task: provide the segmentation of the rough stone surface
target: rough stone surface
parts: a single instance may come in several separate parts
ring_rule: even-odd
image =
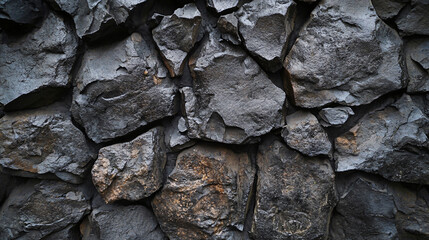
[[[207,6],[212,9],[216,11],[218,13],[223,13],[223,12],[232,10],[238,7],[240,0],[207,0]]]
[[[407,92],[411,93],[422,92],[429,92],[429,38],[419,38],[410,40],[406,45],[406,61],[409,78]]]
[[[334,240],[347,239],[365,240],[418,239],[427,239],[429,236],[429,208],[428,199],[429,195],[426,189],[422,188],[419,190],[408,189],[398,184],[394,184],[377,177],[359,174],[351,174],[353,175],[340,176],[338,180],[338,188],[340,199],[333,216],[331,226],[330,239]]]
[[[167,73],[153,48],[138,34],[134,33],[130,37],[118,42],[88,50],[83,57],[82,64],[76,78],[76,86],[73,99],[72,112],[76,120],[84,127],[90,139],[98,143],[105,142],[129,133],[156,120],[173,115],[177,112],[176,94],[177,89],[173,82],[167,77]]]
[[[186,121],[183,117],[175,117],[170,124],[166,129],[165,134],[165,141],[168,147],[173,151],[181,150],[182,149],[186,148],[195,144],[195,142],[189,138],[186,134],[187,130]]]
[[[273,72],[281,69],[286,52],[288,39],[294,27],[295,11],[295,2],[290,0],[255,0],[243,5],[237,13],[239,21],[239,30],[243,38],[244,44],[251,54],[255,56],[266,70]]]
[[[332,108],[325,108],[319,111],[319,115],[323,121],[321,121],[321,124],[326,127],[333,126],[339,126],[343,124],[348,120],[350,116],[354,114],[353,110],[349,107],[336,107]]]
[[[255,169],[251,164],[249,157],[246,153],[237,153],[222,147],[207,145],[197,145],[180,153],[177,159],[176,166],[169,176],[167,182],[159,193],[155,197],[152,203],[153,208],[163,230],[170,239],[239,239],[240,235],[238,230],[242,231],[247,210],[249,206],[249,197],[255,173]]]
[[[357,2],[352,0],[325,0],[314,9],[309,20],[305,25],[284,63],[293,93],[296,105],[307,108],[319,107],[332,103],[338,103],[343,105],[352,106],[367,104],[384,94],[405,87],[403,76],[403,64],[401,58],[402,41],[396,32],[379,19],[369,0],[365,0]]]
[[[404,8],[409,1],[410,3],[410,0],[372,0],[372,3],[378,15],[381,19],[386,20],[391,19],[398,15],[402,8]]]
[[[56,104],[44,108],[10,113],[0,119],[0,168],[2,168],[10,174],[28,177],[42,177],[53,174],[60,179],[73,183],[80,182],[91,161],[96,158],[96,154],[95,149],[89,145],[83,133],[72,124],[70,114],[64,106]]]
[[[21,25],[33,25],[37,23],[43,17],[45,13],[45,9],[42,0],[2,0],[0,3],[0,26],[9,26],[10,22]]]
[[[84,194],[73,185],[62,182],[43,180],[45,181],[34,181],[32,180],[27,183],[14,188],[6,201],[1,208],[0,213],[0,233],[1,239],[42,239],[50,234],[60,231],[67,227],[78,223],[85,215],[89,213],[90,206]]]
[[[328,138],[327,132],[325,132],[315,116],[309,112],[303,111],[298,111],[286,117],[286,121],[287,125],[283,129],[281,134],[288,146],[304,154],[309,156],[326,155],[330,154],[332,149],[332,145]]]
[[[399,100],[383,109],[369,113],[347,132],[335,140],[336,150],[334,154],[336,162],[336,171],[342,172],[352,170],[360,170],[379,174],[389,180],[425,184],[429,184],[429,141],[427,136],[429,129],[429,119],[413,101],[410,96],[404,94]]]
[[[160,127],[152,129],[129,142],[111,145],[100,149],[98,158],[93,167],[92,172],[92,178],[95,186],[106,202],[109,203],[122,199],[134,201],[150,196],[161,187],[163,178],[163,171],[167,159],[164,141],[164,130]]]
[[[232,13],[230,14],[220,16],[217,25],[221,34],[222,39],[226,40],[230,42],[235,45],[240,45],[241,43],[241,38],[239,34],[238,27],[238,20],[236,16]]]
[[[70,72],[74,63],[77,46],[77,39],[61,18],[52,13],[46,17],[40,27],[18,39],[10,38],[5,34],[0,34],[0,77],[0,103],[11,109],[21,109],[30,106],[39,106],[51,101],[56,95],[55,89],[60,88],[68,87],[70,83]]]
[[[258,177],[256,193],[256,203],[251,233],[255,239],[266,239],[269,235],[269,239],[326,239],[328,235],[328,226],[331,213],[337,201],[336,192],[334,186],[334,173],[327,158],[308,158],[290,149],[280,142],[274,139],[268,139],[261,144],[258,150],[257,160],[258,170]]]
[[[401,12],[396,19],[395,22],[401,32],[406,35],[416,34],[423,35],[429,35],[429,15],[427,14],[429,11],[429,1],[425,0],[411,0],[411,4],[402,11]]]
[[[188,136],[192,138],[200,138],[217,142],[241,144],[255,137],[265,134],[273,129],[282,126],[282,108],[285,101],[285,93],[273,84],[268,77],[251,58],[243,50],[228,44],[219,43],[219,37],[212,35],[204,42],[202,47],[190,60],[190,68],[193,79],[193,88],[186,87],[181,90],[184,101],[185,116],[189,128]]]
[[[153,37],[158,47],[171,76],[173,77],[182,75],[185,63],[185,59],[195,44],[199,33],[202,19],[200,13],[195,4],[191,3],[186,5],[182,8],[176,10],[173,15],[164,17],[158,26],[152,30]]]

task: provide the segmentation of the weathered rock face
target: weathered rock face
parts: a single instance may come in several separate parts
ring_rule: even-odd
[[[74,183],[80,182],[91,161],[96,158],[96,153],[86,140],[84,134],[72,124],[69,111],[63,106],[56,104],[44,108],[11,113],[0,119],[0,168],[2,168],[10,174],[28,177],[49,177],[49,175],[54,175],[62,180]]]
[[[158,26],[152,30],[153,37],[158,47],[171,76],[173,77],[182,75],[185,63],[185,59],[195,44],[199,33],[202,19],[200,13],[195,4],[191,3],[186,5],[182,8],[176,10],[173,15],[164,17]]]
[[[326,127],[335,126],[339,126],[345,123],[351,115],[355,115],[354,114],[353,110],[349,107],[337,107],[333,108],[325,108],[319,111],[319,115],[323,121],[321,121],[321,124]]]
[[[90,210],[90,206],[83,193],[74,186],[63,182],[51,181],[46,180],[42,181],[31,181],[15,188],[1,208],[0,213],[0,236],[4,239],[43,239],[51,234],[62,230],[70,226],[78,223]]]
[[[372,3],[379,17],[384,20],[391,19],[398,15],[402,8],[404,8],[409,1],[410,3],[410,0],[372,0]]]
[[[8,27],[11,23],[16,25],[11,26],[22,25],[33,25],[37,23],[43,17],[45,13],[45,8],[43,4],[42,0],[2,0],[0,3],[0,26],[4,27],[4,26]]]
[[[217,26],[222,34],[221,35],[222,39],[226,40],[230,42],[235,45],[237,45],[241,44],[241,38],[239,34],[238,27],[238,20],[236,16],[233,13],[229,14],[220,16],[218,22],[217,21]]]
[[[99,156],[92,169],[92,177],[94,184],[99,192],[107,203],[122,199],[135,201],[149,196],[160,188],[163,180],[163,170],[167,159],[164,141],[164,133],[163,128],[159,127],[150,130],[129,142],[111,145],[100,149]]]
[[[330,103],[338,103],[343,105],[352,106],[367,104],[384,94],[405,87],[403,76],[403,64],[401,60],[401,52],[402,42],[397,33],[378,18],[369,0],[360,1],[344,0],[326,0],[316,7],[286,59],[284,63],[294,96],[296,105],[307,108],[320,107]]]
[[[240,235],[238,230],[242,231],[247,210],[249,206],[249,196],[253,182],[255,171],[247,154],[243,153],[235,153],[225,148],[209,145],[197,145],[180,153],[177,159],[176,166],[169,176],[167,182],[159,193],[155,197],[152,203],[153,208],[163,230],[170,239],[238,239]]]
[[[72,112],[77,121],[84,127],[90,139],[98,143],[108,141],[127,134],[149,123],[162,118],[173,115],[177,112],[176,94],[177,89],[173,82],[167,77],[167,73],[157,55],[139,34],[135,33],[124,40],[108,45],[88,50],[83,57],[82,65],[76,77],[76,86],[73,99]]]
[[[426,189],[414,190],[408,189],[398,184],[394,184],[377,177],[359,174],[353,174],[351,175],[341,176],[338,180],[338,188],[340,199],[332,219],[330,235],[330,239],[334,240],[345,239],[364,239],[368,240],[377,239],[426,239],[429,235],[429,205],[427,201],[428,193]]]
[[[232,10],[238,7],[240,0],[207,0],[207,6],[212,9],[214,10],[218,13],[222,13],[226,11]]]
[[[411,4],[400,13],[396,19],[395,22],[401,32],[406,35],[416,34],[425,35],[429,35],[429,15],[426,13],[429,12],[429,2],[426,0],[411,0]]]
[[[331,213],[337,201],[336,192],[334,186],[334,173],[327,158],[308,158],[288,148],[279,141],[272,139],[268,139],[263,142],[258,149],[257,164],[259,169],[256,193],[256,203],[253,222],[251,232],[255,239],[264,239],[268,237],[271,239],[326,239],[328,235],[328,226]]]
[[[295,2],[290,0],[256,0],[243,5],[237,13],[239,21],[239,27],[240,33],[243,37],[244,44],[251,54],[255,56],[267,71],[274,72],[281,69],[283,60],[286,54],[287,42],[294,26],[295,12]]]
[[[427,136],[429,129],[429,119],[418,107],[408,95],[404,94],[401,98],[394,103],[381,110],[370,113],[361,119],[357,125],[335,140],[336,151],[334,155],[336,162],[336,171],[360,170],[379,174],[389,180],[425,184],[429,184],[429,141]]]
[[[0,46],[0,104],[10,109],[22,109],[28,107],[36,107],[49,103],[58,98],[58,88],[64,88],[70,85],[70,72],[74,63],[77,46],[77,39],[61,18],[51,12],[43,22],[40,28],[36,28],[31,32],[17,39],[9,37],[5,34],[0,34],[1,41]]]
[[[406,62],[408,71],[409,79],[408,85],[407,92],[411,93],[422,92],[429,92],[429,38],[422,38],[418,39],[413,39],[406,43]]]
[[[190,68],[194,82],[194,88],[185,88],[181,90],[184,101],[184,108],[189,129],[188,136],[192,138],[199,138],[219,142],[240,144],[246,142],[252,137],[256,137],[264,134],[275,128],[280,127],[282,122],[282,108],[285,101],[285,93],[273,84],[267,76],[252,59],[242,50],[227,44],[219,43],[217,36],[211,35],[203,44],[202,48],[190,59]]]
[[[186,121],[183,117],[176,117],[171,121],[170,125],[166,128],[165,135],[165,141],[167,146],[173,151],[181,150],[182,149],[191,146],[195,144],[195,142],[189,138],[186,134],[187,130]]]

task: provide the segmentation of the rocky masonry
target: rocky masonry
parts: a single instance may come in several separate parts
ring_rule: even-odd
[[[345,240],[429,240],[429,2],[425,0],[43,0],[0,0],[0,240],[117,240],[203,240],[207,239],[250,240]]]

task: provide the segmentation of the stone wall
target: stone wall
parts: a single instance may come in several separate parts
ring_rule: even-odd
[[[172,239],[329,239],[333,240],[356,239],[429,239],[429,2],[425,0],[99,0],[0,0],[0,240],[19,239],[149,240]]]

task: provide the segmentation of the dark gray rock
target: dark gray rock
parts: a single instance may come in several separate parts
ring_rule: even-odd
[[[186,120],[182,117],[179,116],[174,118],[168,126],[165,131],[165,141],[168,147],[173,151],[181,150],[182,149],[189,147],[195,144],[195,142],[189,138],[186,134],[187,131]]]
[[[307,108],[320,107],[332,103],[338,103],[343,105],[352,106],[367,104],[387,93],[405,87],[405,83],[401,58],[402,41],[396,32],[379,19],[374,10],[370,0],[365,0],[357,2],[353,0],[325,0],[314,9],[309,20],[304,26],[299,37],[286,58],[284,65],[287,71],[287,77],[294,95],[296,105]]]
[[[87,142],[83,133],[72,124],[70,114],[64,105],[55,104],[50,106],[38,109],[9,113],[4,117],[0,119],[0,168],[2,168],[10,174],[27,177],[39,177],[43,178],[45,174],[54,175],[62,180],[74,183],[80,182],[91,161],[96,158],[96,150]]]
[[[92,179],[94,184],[98,191],[104,199],[107,204],[122,199],[134,201],[142,199],[149,196],[159,189],[162,185],[163,177],[163,172],[167,159],[164,141],[164,131],[162,127],[158,127],[150,130],[129,142],[116,144],[101,148],[97,159],[92,169]]]
[[[295,2],[291,0],[255,0],[242,6],[237,13],[239,21],[239,30],[243,38],[244,44],[251,54],[255,56],[262,65],[262,67],[268,71],[273,72],[280,70],[286,53],[289,37],[294,27],[295,15]]]
[[[281,126],[283,121],[282,110],[285,100],[285,93],[273,84],[265,73],[259,67],[255,61],[239,48],[227,44],[219,43],[219,38],[212,33],[209,38],[202,44],[202,48],[193,55],[190,60],[190,68],[193,79],[194,89],[186,87],[181,90],[184,101],[185,116],[189,130],[187,135],[191,138],[199,138],[219,142],[241,144]]]
[[[429,15],[427,14],[429,11],[429,1],[425,0],[411,0],[411,5],[405,8],[398,16],[395,20],[395,22],[402,34],[409,35],[416,34],[425,35],[429,35]]]
[[[40,28],[36,28],[31,32],[17,39],[5,39],[0,44],[0,103],[10,110],[13,109],[22,109],[31,106],[39,106],[53,101],[58,93],[58,88],[64,88],[69,86],[70,82],[70,74],[75,58],[78,42],[75,36],[61,18],[52,13],[46,17]]]
[[[239,34],[238,27],[238,20],[236,16],[232,13],[230,14],[220,16],[218,22],[217,21],[217,26],[221,34],[222,39],[226,40],[230,42],[235,45],[240,45],[241,43],[241,38]]]
[[[396,17],[401,10],[403,8],[411,1],[409,0],[372,0],[372,3],[379,17],[384,20],[392,19],[392,18]]]
[[[0,233],[1,239],[20,239],[24,240],[41,239],[53,233],[64,230],[70,226],[78,223],[85,215],[89,213],[90,207],[89,203],[84,194],[73,185],[62,182],[43,180],[45,181],[34,181],[32,180],[27,183],[14,188],[6,201],[3,205],[0,211]]]
[[[256,169],[251,164],[250,159],[246,153],[236,153],[223,147],[210,145],[197,145],[180,153],[177,159],[176,166],[169,176],[167,182],[161,191],[157,194],[152,202],[153,207],[162,229],[170,239],[190,239],[194,240],[205,239],[240,239],[245,219],[245,215],[249,207],[249,197]]]
[[[9,183],[10,181],[10,177],[7,175],[0,173],[0,207],[1,205],[7,196],[8,192],[7,193]]]
[[[207,6],[212,9],[214,10],[218,13],[222,13],[228,11],[236,9],[240,3],[240,0],[207,0]]]
[[[76,78],[76,86],[73,98],[72,113],[76,120],[84,127],[90,139],[98,143],[105,142],[129,133],[156,120],[173,115],[177,112],[176,93],[177,89],[173,82],[167,77],[167,72],[154,49],[137,33],[133,33],[130,37],[118,42],[88,50],[84,56]]]
[[[42,0],[2,0],[0,3],[0,26],[5,27],[10,27],[14,26],[16,27],[20,25],[28,25],[32,26],[36,24],[40,20],[42,19],[46,11],[45,7],[43,4]]]
[[[171,76],[174,77],[182,75],[185,63],[185,59],[195,44],[199,33],[202,19],[200,13],[195,4],[191,3],[186,5],[182,8],[177,9],[171,16],[164,17],[158,26],[152,30],[153,37],[159,49],[165,64],[168,69]]]
[[[424,92],[429,92],[429,38],[417,38],[411,40],[407,42],[405,50],[406,54],[406,61],[409,79],[407,90],[407,92],[411,93]]]
[[[286,117],[286,121],[287,125],[283,129],[281,134],[288,146],[308,156],[327,155],[331,155],[332,145],[330,141],[329,141],[327,133],[324,130],[315,116],[309,112],[303,111],[298,111]]]
[[[336,107],[332,108],[325,108],[319,111],[319,115],[323,121],[321,121],[322,126],[326,127],[335,126],[339,126],[343,124],[348,120],[350,116],[354,114],[353,110],[349,107]]]
[[[65,240],[73,240],[80,239],[79,229],[77,228],[80,226],[74,225],[69,225],[69,226],[57,232],[55,232],[43,238],[43,240],[60,240],[58,239]]]
[[[256,193],[256,203],[251,232],[254,239],[326,239],[328,235],[328,226],[331,213],[337,201],[336,191],[334,185],[334,173],[327,158],[312,158],[306,157],[290,149],[280,142],[274,139],[267,139],[260,146],[258,150],[257,160],[258,170],[258,177]]]
[[[367,172],[379,174],[388,180],[414,183],[429,184],[429,141],[427,135],[429,132],[429,119],[413,101],[410,96],[404,94],[399,100],[383,109],[369,113],[347,132],[335,139],[335,150],[334,157],[336,161],[336,171],[340,172],[354,170],[361,170]]]

